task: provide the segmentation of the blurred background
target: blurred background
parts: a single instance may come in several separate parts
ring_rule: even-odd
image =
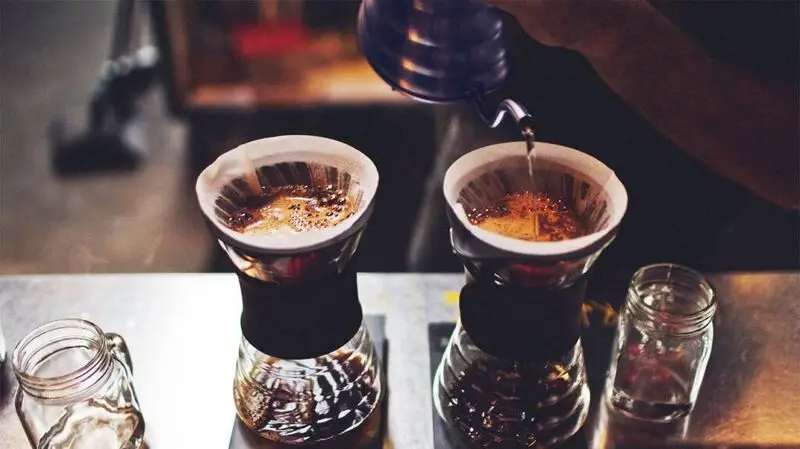
[[[447,228],[442,207],[434,208],[436,220],[424,213],[425,192],[440,191],[432,175],[449,115],[446,109],[413,102],[397,94],[378,78],[359,54],[355,35],[358,1],[245,0],[239,1],[0,1],[0,274],[44,273],[225,271],[229,268],[205,228],[194,197],[194,178],[217,155],[247,140],[279,134],[313,134],[341,140],[361,150],[374,160],[382,176],[377,208],[361,247],[360,271],[459,271],[459,265],[448,249]],[[724,232],[727,243],[722,262],[709,269],[783,269],[797,267],[797,216],[748,196]],[[430,254],[423,263],[414,254],[414,235],[433,234],[436,245],[416,250]]]
[[[345,141],[371,156],[382,175],[381,203],[390,206],[373,221],[365,240],[381,243],[364,245],[364,261],[371,271],[403,271],[405,264],[405,249],[427,171],[433,156],[433,121],[425,118],[431,111],[392,92],[359,56],[355,39],[357,2],[195,1],[154,2],[78,1],[1,1],[0,108],[0,273],[52,273],[198,271],[226,269],[224,259],[218,260],[194,198],[194,180],[199,171],[221,153],[247,140],[278,134],[315,134]],[[158,50],[158,67],[150,68],[151,46]],[[108,60],[121,61],[117,68],[108,68]]]

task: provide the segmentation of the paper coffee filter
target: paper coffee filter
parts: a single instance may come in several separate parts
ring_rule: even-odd
[[[555,256],[576,251],[591,245],[617,229],[626,211],[628,198],[625,188],[611,169],[591,156],[571,148],[548,143],[537,142],[535,147],[534,184],[530,182],[527,161],[527,151],[524,142],[508,142],[480,148],[460,157],[448,170],[444,179],[444,195],[449,206],[467,230],[481,241],[501,250],[525,255],[540,256]],[[535,242],[516,239],[485,230],[469,222],[466,211],[489,206],[498,202],[507,194],[532,190],[544,192],[556,198],[561,198],[591,227],[592,233],[579,238],[555,242]]]
[[[197,179],[196,192],[202,212],[217,229],[235,241],[267,251],[282,251],[311,248],[335,239],[368,218],[367,212],[374,198],[378,184],[378,172],[373,162],[361,152],[341,142],[316,136],[293,135],[266,138],[249,142],[225,153],[203,171]],[[277,233],[270,235],[253,235],[240,233],[228,227],[228,217],[243,204],[245,199],[284,185],[308,185],[321,187],[331,185],[343,190],[355,203],[356,213],[333,226],[296,232]]]

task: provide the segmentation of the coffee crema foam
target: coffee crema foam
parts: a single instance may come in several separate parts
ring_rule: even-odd
[[[553,198],[544,192],[523,192],[508,194],[501,200],[488,207],[467,211],[467,217],[471,223],[485,230],[509,237],[527,241],[550,242],[561,241],[581,237],[590,233],[589,226],[581,220],[576,213],[568,208],[562,200]]]
[[[313,187],[305,185],[288,185],[274,188],[271,192],[248,198],[240,208],[230,216],[227,224],[231,229],[245,234],[258,235],[272,235],[280,233],[294,233],[335,226],[356,212],[355,202],[345,192],[330,185],[323,187]]]

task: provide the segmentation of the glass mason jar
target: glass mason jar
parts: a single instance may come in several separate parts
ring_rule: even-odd
[[[45,324],[28,333],[15,348],[12,358],[14,372],[19,384],[15,399],[16,412],[32,447],[39,449],[68,448],[72,449],[105,448],[138,449],[142,444],[145,426],[133,385],[131,358],[123,338],[116,334],[105,333],[93,323],[78,319],[64,319]]]
[[[292,360],[273,357],[261,352],[243,338],[240,345],[234,389],[234,398],[238,415],[246,426],[268,440],[290,444],[310,444],[324,442],[332,448],[361,448],[373,443],[379,436],[381,419],[380,407],[383,391],[380,363],[363,320],[361,327],[348,343],[327,355],[306,360]]]
[[[689,414],[697,398],[711,352],[713,339],[713,321],[717,307],[717,299],[711,286],[699,272],[673,264],[658,264],[643,267],[635,273],[629,286],[626,301],[619,316],[617,333],[606,388],[606,398],[612,408],[630,417],[662,422],[677,420]]]

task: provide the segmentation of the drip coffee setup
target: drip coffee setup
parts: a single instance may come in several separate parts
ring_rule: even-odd
[[[543,143],[538,144],[533,186],[524,162],[528,156],[522,143],[506,143],[478,149],[464,156],[451,166],[445,177],[444,194],[447,201],[453,250],[465,266],[466,283],[460,292],[460,317],[435,375],[433,387],[436,411],[455,434],[454,448],[466,444],[489,448],[509,443],[513,447],[551,447],[573,436],[585,421],[590,405],[581,342],[581,313],[588,272],[601,253],[613,240],[627,207],[627,195],[623,186],[610,169],[588,155],[566,147]],[[558,241],[525,241],[483,229],[470,219],[468,211],[483,210],[508,196],[527,191],[541,192],[561,201],[587,227],[585,235]],[[540,217],[533,217],[541,222],[536,233],[560,231],[569,223],[562,221],[547,223]],[[512,234],[521,232],[517,218],[505,226]]]
[[[420,280],[417,274],[374,282],[357,270],[359,243],[378,201],[379,171],[369,156],[343,142],[311,135],[280,135],[247,142],[225,152],[199,174],[195,186],[196,199],[209,232],[230,261],[236,275],[205,304],[194,304],[204,287],[180,285],[169,292],[195,288],[176,311],[221,307],[236,313],[194,328],[196,346],[216,340],[208,328],[233,329],[239,348],[230,371],[199,388],[229,392],[230,403],[207,404],[183,397],[164,407],[193,403],[181,409],[193,419],[216,412],[235,427],[227,442],[229,449],[262,448],[362,449],[422,447],[437,449],[498,449],[572,447],[605,449],[617,434],[604,427],[622,421],[625,430],[666,423],[677,429],[670,438],[689,438],[716,425],[706,414],[688,426],[710,358],[719,296],[709,280],[689,268],[667,263],[643,267],[633,275],[609,344],[588,345],[586,335],[587,284],[595,264],[617,236],[629,205],[627,189],[609,166],[578,149],[535,140],[533,116],[511,97],[492,104],[488,96],[502,84],[508,73],[501,16],[483,0],[363,0],[358,17],[358,40],[367,62],[391,88],[419,102],[440,104],[473,103],[488,128],[495,128],[511,117],[520,139],[474,149],[450,164],[442,184],[452,252],[464,269],[446,280]],[[148,358],[146,352],[136,353],[120,335],[103,331],[87,317],[50,321],[21,336],[10,360],[18,385],[14,407],[31,447],[45,449],[113,447],[136,449],[146,447],[148,404],[139,398],[158,396],[161,370],[151,369],[145,388],[134,387],[134,358]],[[169,374],[188,372],[197,359],[168,354]],[[587,369],[587,354],[603,356],[609,362],[600,375]],[[379,309],[387,324],[378,331],[369,324],[367,308]],[[137,336],[141,326],[99,315]],[[188,383],[205,375],[193,373],[178,380]],[[708,397],[725,398],[728,392],[713,390]],[[211,366],[222,356],[210,351]],[[431,351],[430,367],[425,360],[425,346]],[[184,301],[178,293],[165,301]],[[172,326],[167,315],[159,327]],[[160,309],[148,317],[157,322]]]
[[[479,148],[460,159],[449,169],[444,184],[453,249],[465,266],[467,281],[460,294],[460,320],[436,372],[432,393],[436,411],[453,431],[456,447],[468,444],[489,448],[501,444],[520,444],[524,447],[551,447],[573,436],[588,417],[589,396],[580,337],[580,315],[587,273],[604,248],[613,240],[628,204],[625,189],[610,169],[584,153],[558,145],[539,143],[533,173],[526,169],[527,149],[522,141]],[[371,214],[378,183],[377,169],[365,155],[342,143],[312,136],[282,136],[249,142],[222,155],[197,178],[197,198],[211,230],[235,266],[242,294],[241,341],[234,385],[234,400],[240,422],[266,440],[288,444],[352,444],[375,432],[385,381],[361,311],[354,265],[359,238]],[[532,192],[543,195],[522,208],[541,215],[515,216],[508,206],[496,207],[509,197]],[[525,240],[518,230],[532,224],[535,236]],[[484,228],[489,219],[501,219],[493,228]]]
[[[357,446],[366,434],[374,437],[385,381],[360,308],[354,263],[359,239],[371,213],[378,184],[378,171],[366,156],[343,143],[312,136],[282,136],[249,142],[222,155],[198,176],[197,197],[210,228],[236,268],[242,294],[241,341],[234,385],[234,400],[240,421],[250,430],[268,441],[296,445],[324,443]],[[437,412],[462,438],[461,442],[490,448],[498,444],[522,444],[526,447],[548,447],[568,439],[584,424],[590,404],[580,340],[580,313],[587,273],[601,252],[613,239],[628,203],[624,188],[611,170],[589,156],[569,148],[542,143],[537,150],[537,162],[533,172],[526,170],[527,149],[520,141],[477,149],[453,164],[444,181],[454,252],[463,260],[468,280],[460,295],[460,320],[435,376],[433,395]],[[549,216],[515,217],[498,227],[535,222],[536,236],[553,241],[524,241],[517,235],[482,228],[474,219],[509,196],[530,192],[542,193]],[[508,215],[508,209],[494,210],[494,219]]]
[[[198,200],[211,228],[235,266],[242,293],[243,310],[241,318],[242,335],[233,394],[239,419],[251,430],[267,440],[295,445],[322,443],[365,447],[377,434],[380,405],[384,395],[381,365],[363,318],[356,282],[355,260],[359,240],[371,213],[378,184],[377,168],[365,155],[342,143],[314,136],[284,136],[249,142],[221,156],[200,175],[197,184]],[[264,205],[286,203],[254,218],[260,209],[248,203],[259,200]],[[261,229],[242,228],[249,222],[262,225]]]
[[[364,0],[359,15],[359,38],[364,55],[379,75],[396,90],[419,101],[435,103],[474,102],[488,127],[498,127],[509,112],[525,142],[496,145],[475,150],[457,160],[448,170],[443,181],[452,248],[465,267],[467,281],[459,296],[460,317],[434,377],[433,393],[436,412],[456,435],[453,447],[549,447],[573,436],[585,421],[590,403],[580,339],[582,303],[586,285],[586,275],[605,247],[613,240],[628,204],[625,189],[610,169],[585,153],[551,144],[535,143],[533,118],[523,106],[511,99],[502,99],[493,115],[486,105],[486,95],[500,86],[508,73],[501,17],[487,3],[478,0],[461,2],[421,1],[412,8],[390,0]],[[529,217],[516,216],[508,197],[517,195]],[[480,215],[484,222],[506,215],[488,230],[475,223]],[[584,232],[568,232],[566,219],[587,228]],[[559,203],[552,207],[542,207],[541,201]]]
[[[565,146],[540,142],[532,170],[526,141],[517,141],[479,148],[458,159],[447,171],[443,185],[453,253],[461,260],[465,272],[457,302],[457,320],[439,356],[431,360],[432,384],[428,390],[437,435],[435,449],[588,447],[583,435],[592,402],[582,340],[586,285],[593,265],[615,238],[629,204],[626,189],[611,169],[589,155]],[[374,208],[379,179],[378,170],[366,155],[343,143],[322,137],[291,135],[252,140],[225,153],[199,175],[195,191],[209,229],[234,266],[242,305],[238,323],[241,333],[231,395],[237,418],[229,447],[371,449],[380,447],[385,437],[388,378],[373,339],[364,314],[356,268],[359,241]],[[680,438],[688,434],[686,417],[694,407],[710,353],[717,302],[712,286],[698,273],[678,265],[662,264],[643,268],[634,275],[620,321],[601,403],[600,425],[631,429],[629,421],[670,424]],[[145,442],[146,407],[141,406],[134,384],[132,355],[124,338],[83,319],[66,319],[43,324],[23,337],[13,353],[13,370],[19,382],[15,407],[32,447],[83,449],[101,444],[137,449]],[[588,440],[596,448],[605,444],[600,430]],[[623,441],[630,431],[608,434]]]

